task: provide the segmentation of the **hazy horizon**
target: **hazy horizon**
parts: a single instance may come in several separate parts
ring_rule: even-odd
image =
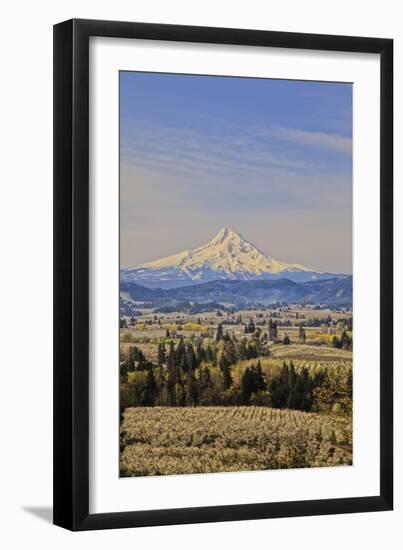
[[[267,255],[289,263],[298,263],[313,269],[338,273],[352,273],[352,86],[348,84],[274,80],[249,78],[178,75],[151,73],[120,72],[120,225],[121,267],[133,266],[204,245],[224,226],[233,229]]]

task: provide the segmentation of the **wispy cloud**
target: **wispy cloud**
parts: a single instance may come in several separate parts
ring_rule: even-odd
[[[316,131],[311,131],[299,129],[286,128],[278,127],[276,130],[278,138],[287,141],[311,147],[327,150],[338,153],[343,153],[351,155],[352,149],[352,139],[341,135]]]
[[[193,177],[214,174],[221,175],[237,172],[251,176],[260,175],[265,177],[292,172],[296,174],[315,174],[326,171],[327,160],[323,157],[318,158],[314,153],[302,155],[292,148],[292,144],[302,145],[312,149],[323,149],[351,156],[351,139],[334,134],[279,127],[259,128],[226,127],[221,126],[220,133],[208,132],[199,132],[193,128],[182,128],[162,126],[137,120],[125,121],[121,145],[122,158],[129,164],[136,165],[164,173],[167,171],[189,175]],[[278,142],[287,141],[291,146],[286,148]]]

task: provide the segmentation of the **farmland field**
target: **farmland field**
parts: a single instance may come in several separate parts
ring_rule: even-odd
[[[120,334],[120,393],[121,437],[120,476],[148,476],[352,465],[352,315],[350,311],[312,310],[297,305],[284,307],[261,308],[221,312],[213,310],[194,315],[176,311],[166,314],[139,308],[136,318],[124,318]]]
[[[169,475],[182,474],[238,471],[352,465],[352,432],[351,417],[302,412],[294,410],[252,406],[214,407],[135,407],[125,409],[121,426],[121,476]]]

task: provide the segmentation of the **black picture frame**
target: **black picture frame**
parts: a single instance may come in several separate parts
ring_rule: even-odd
[[[54,26],[54,524],[72,530],[84,530],[194,523],[391,510],[393,506],[393,195],[393,39],[319,35],[224,28],[215,28],[73,19]],[[89,223],[89,38],[93,36],[318,50],[372,53],[380,54],[381,62],[380,183],[381,231],[380,400],[380,491],[377,495],[349,498],[248,504],[94,514],[89,513]]]

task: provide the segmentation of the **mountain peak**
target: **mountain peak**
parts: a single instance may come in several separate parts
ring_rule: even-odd
[[[217,237],[222,237],[224,238],[233,236],[242,237],[237,232],[232,229],[228,227],[223,227],[218,233],[216,236]]]
[[[223,227],[211,240],[208,244],[213,243],[221,243],[225,241],[229,241],[233,240],[240,241],[244,241],[243,237],[238,233],[232,229],[228,227]]]
[[[314,271],[296,264],[288,264],[265,254],[259,250],[232,228],[225,226],[207,243],[192,250],[185,250],[179,253],[124,270],[123,278],[141,283],[145,280],[155,286],[169,285],[171,280],[177,284],[205,282],[220,279],[246,280],[259,278],[290,277],[295,273],[297,278],[308,280],[313,276]]]

